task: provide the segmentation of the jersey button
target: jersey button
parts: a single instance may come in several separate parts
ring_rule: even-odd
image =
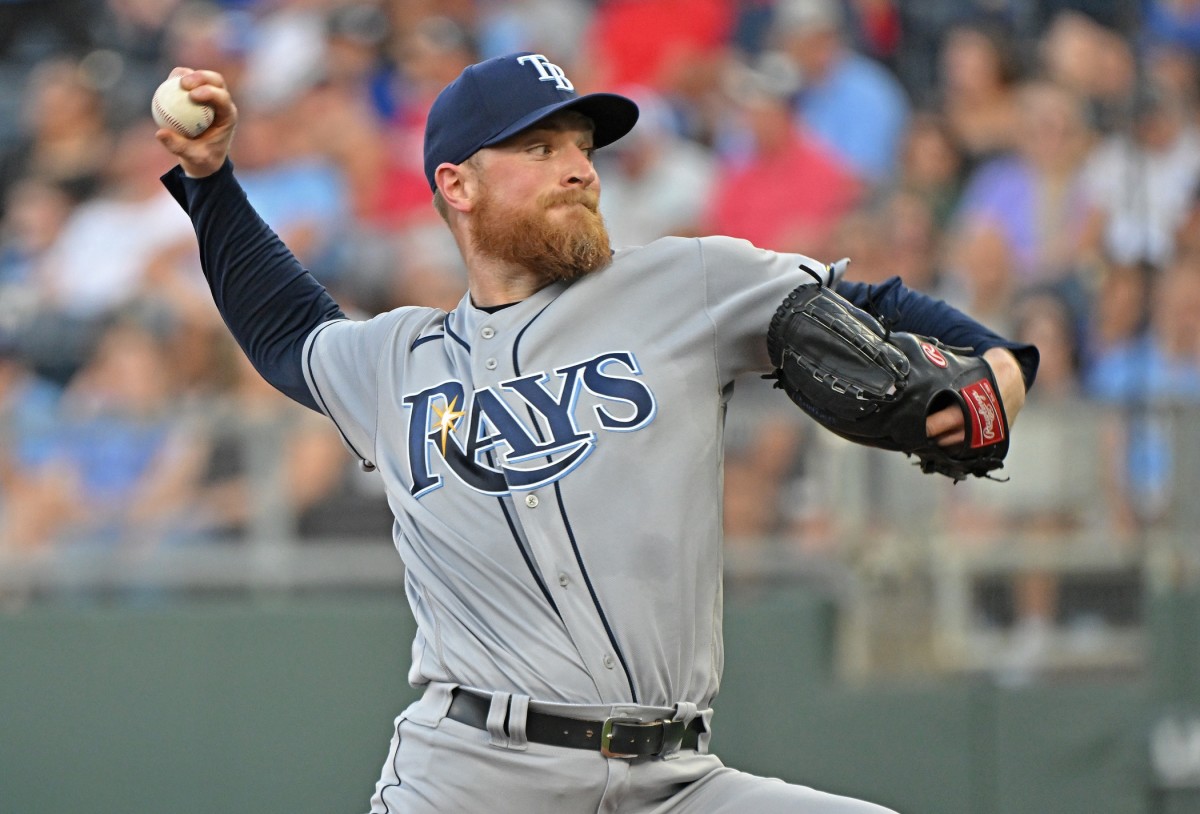
[[[525,501],[526,505],[530,508],[536,508],[539,503],[538,497],[534,494],[530,494],[526,496]]]
[[[481,334],[482,338],[487,339],[492,339],[495,335],[495,330],[490,326],[486,326],[481,329]]]
[[[561,587],[566,587],[570,581],[568,576],[564,573],[560,573],[558,576],[558,581]]]
[[[613,657],[609,654],[605,654],[602,660],[605,667],[610,670],[614,669],[615,663]]]
[[[489,358],[485,361],[484,365],[487,370],[495,370],[497,367],[497,360],[493,358]]]

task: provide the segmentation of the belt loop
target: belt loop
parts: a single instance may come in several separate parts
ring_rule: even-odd
[[[508,748],[516,750],[526,750],[528,746],[526,727],[527,715],[530,699],[528,695],[513,694],[509,703],[508,724]]]
[[[699,714],[703,727],[703,732],[699,733],[697,751],[702,754],[707,754],[712,735],[712,722],[713,710],[711,707]]]
[[[485,726],[490,736],[490,745],[501,748],[508,748],[508,737],[505,726],[511,694],[506,692],[493,692]]]
[[[698,707],[695,703],[689,702],[677,702],[674,704],[675,714],[672,720],[677,721],[682,721],[685,727],[691,723],[697,715],[698,711]]]
[[[674,705],[675,713],[671,722],[677,722],[678,736],[668,740],[664,735],[664,748],[660,755],[661,759],[668,760],[678,758],[683,732],[697,716],[698,708],[696,704],[691,702],[678,702]],[[669,726],[667,731],[672,731]]]

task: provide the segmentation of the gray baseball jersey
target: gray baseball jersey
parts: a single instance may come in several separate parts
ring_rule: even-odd
[[[362,322],[339,320],[322,325],[306,340],[304,372],[317,403],[334,420],[353,453],[380,470],[397,520],[393,537],[406,566],[406,589],[418,625],[410,677],[412,683],[447,682],[568,704],[629,703],[668,706],[681,701],[709,707],[722,671],[722,425],[735,377],[769,369],[763,333],[780,301],[798,284],[816,281],[799,264],[829,276],[826,266],[803,256],[762,251],[743,241],[713,236],[699,239],[668,238],[617,252],[610,267],[571,284],[553,283],[522,302],[492,312],[476,309],[467,295],[453,312],[405,307]]]

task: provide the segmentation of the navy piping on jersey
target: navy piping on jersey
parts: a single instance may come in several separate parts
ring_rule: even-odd
[[[534,580],[544,597],[561,620],[562,616],[547,586],[540,573],[535,566],[530,553],[521,539],[503,496],[498,496],[497,500],[510,530],[514,541]],[[447,333],[470,351],[470,347],[452,332],[447,321],[445,328]],[[437,338],[442,338],[441,334],[420,338],[413,343],[413,347],[422,342]],[[489,466],[496,468],[495,460],[490,450],[487,454]]]
[[[518,352],[520,344],[525,333],[530,327],[555,300],[551,300],[551,302],[544,306],[520,329],[514,341],[512,353],[512,362],[514,371],[517,376],[521,376],[518,356]],[[539,440],[545,440],[540,437]]]
[[[533,563],[532,558],[526,546],[522,544],[513,520],[503,497],[497,497],[503,514],[519,550],[525,562],[541,592],[561,621],[562,616],[545,582]]]
[[[560,512],[576,559],[594,605],[597,610],[610,642],[625,673],[630,689],[633,703],[640,703],[635,685],[625,657],[614,632],[601,605],[578,547],[577,542],[566,511],[560,487],[560,482],[556,481],[553,485]]]
[[[637,690],[623,652],[596,592],[580,551],[567,514],[560,487],[560,483],[556,481],[553,485],[560,513],[569,538],[576,561],[589,592],[590,597],[603,625],[607,636],[623,668],[631,693],[633,703],[639,703]],[[514,341],[512,358],[514,372],[517,377],[522,375],[518,357],[521,340],[528,329],[545,311],[553,303],[553,299],[530,319],[518,333]],[[539,441],[545,442],[544,436],[531,407],[528,408],[533,426]]]
[[[513,538],[533,578],[547,601],[561,620],[562,616],[550,592],[541,575],[535,567],[531,555],[526,546],[522,541],[513,519],[503,496],[497,496],[497,500]],[[495,468],[496,466],[493,454],[489,449],[487,456],[489,465]]]
[[[421,337],[419,337],[412,342],[410,346],[410,352],[417,347],[430,341],[441,340],[445,338],[445,335],[441,333],[437,333]]]
[[[329,322],[316,328],[309,342],[308,349],[304,362],[312,384],[312,391],[323,413],[331,420],[347,447],[365,464],[374,465],[370,459],[360,453],[333,417],[321,392],[315,378],[312,374],[311,359],[317,335],[334,322]]]
[[[396,748],[393,754],[391,763],[394,775],[396,776],[396,782],[384,785],[380,790],[380,800],[384,806],[384,814],[390,814],[391,811],[390,804],[385,800],[387,788],[398,788],[402,786],[403,782],[399,774],[398,762],[401,745],[401,739],[400,728],[403,721],[398,719],[395,726],[396,740]]]
[[[449,318],[447,318],[444,324],[446,334],[457,342],[469,353],[472,351],[469,344],[456,334],[451,327]]]

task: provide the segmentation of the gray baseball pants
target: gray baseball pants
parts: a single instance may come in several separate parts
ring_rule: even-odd
[[[449,688],[433,684],[422,697],[398,717],[388,756],[372,802],[371,814],[445,814],[475,812],[526,814],[807,814],[896,814],[876,805],[726,768],[717,756],[687,749],[662,757],[627,759],[606,758],[598,752],[526,742],[513,743],[499,728],[487,731],[444,717],[450,701]],[[507,707],[508,698],[501,698],[509,714],[508,730],[521,731],[519,704]],[[504,711],[497,709],[497,721],[504,720]]]

